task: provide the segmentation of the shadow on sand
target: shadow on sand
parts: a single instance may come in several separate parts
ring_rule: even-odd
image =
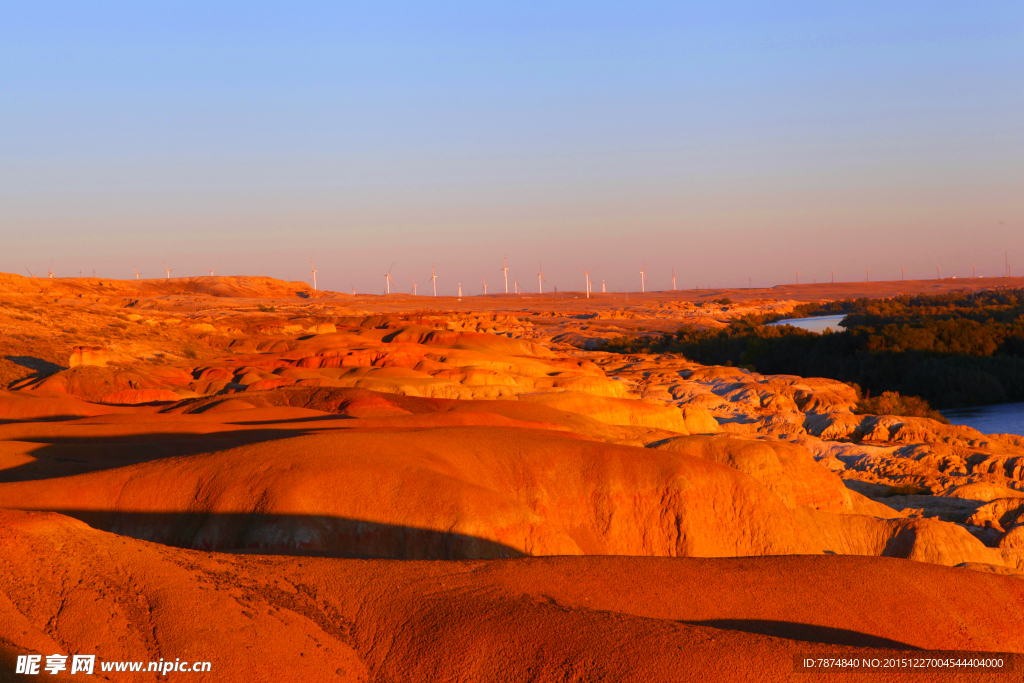
[[[30,451],[34,461],[0,470],[0,483],[48,479],[110,469],[167,458],[196,455],[311,434],[319,430],[267,427],[215,432],[205,434],[164,432],[133,434],[120,436],[68,437],[33,434],[21,438],[15,433],[8,440],[23,440],[38,443],[39,447]],[[42,420],[31,420],[34,425]]]
[[[794,622],[748,619],[718,619],[703,621],[688,621],[684,622],[692,625],[707,626],[725,630],[738,631],[812,643],[900,650],[919,650],[920,648],[901,642],[852,630]]]
[[[137,539],[185,549],[234,553],[372,559],[419,560],[462,560],[525,557],[527,553],[494,541],[458,533],[325,515],[293,515],[250,513],[207,513],[111,511],[49,508],[41,511],[54,512],[77,519],[96,529]]]

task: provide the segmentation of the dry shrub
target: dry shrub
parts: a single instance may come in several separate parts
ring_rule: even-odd
[[[932,495],[932,491],[925,487],[915,484],[901,484],[892,487],[880,497],[920,495]]]
[[[949,420],[931,408],[927,401],[917,396],[905,396],[893,391],[887,391],[876,397],[865,396],[858,401],[854,410],[856,414],[905,416],[910,417],[921,417],[934,419],[944,424],[949,424]]]

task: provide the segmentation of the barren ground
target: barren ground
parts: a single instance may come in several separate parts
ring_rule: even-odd
[[[596,340],[692,325],[719,326],[744,313],[786,312],[800,302],[1024,284],[1024,279],[914,281],[629,294],[496,295],[464,298],[349,296],[265,278],[218,277],[162,280],[38,279],[0,273],[0,680],[26,680],[8,673],[21,653],[97,654],[100,660],[211,660],[210,681],[350,680],[389,681],[794,680],[794,653],[903,658],[917,650],[1024,653],[1024,439],[911,417],[853,415],[854,391],[840,382],[702,366],[677,356],[622,356],[587,350]],[[949,673],[846,674],[850,680],[949,680]],[[159,680],[155,674],[96,673],[105,680]],[[1008,680],[1006,675],[971,674],[971,680]]]

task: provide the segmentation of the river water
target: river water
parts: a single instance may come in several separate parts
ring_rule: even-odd
[[[985,434],[1002,433],[1024,435],[1024,403],[1010,403],[959,409],[950,409],[939,411],[954,424],[965,425],[975,428]],[[776,321],[768,324],[775,325],[789,324],[812,332],[821,333],[827,328],[837,331],[842,331],[838,324],[845,318],[843,314]]]
[[[822,316],[804,318],[779,320],[768,325],[783,325],[787,324],[817,333],[823,333],[826,328],[830,328],[834,331],[841,332],[844,328],[839,327],[839,323],[847,316],[845,314]]]
[[[1024,435],[1024,403],[1008,403],[977,407],[941,410],[940,412],[953,424],[966,425],[974,428],[986,434],[1001,433]]]

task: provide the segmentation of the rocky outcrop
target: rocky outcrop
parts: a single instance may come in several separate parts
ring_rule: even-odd
[[[999,543],[1014,526],[976,524],[985,513],[978,506],[1023,488],[1024,449],[1011,438],[995,437],[925,419],[852,414],[853,389],[829,380],[760,375],[741,368],[704,367],[670,356],[559,355],[535,342],[473,331],[505,323],[494,320],[419,323],[381,316],[299,324],[298,319],[266,319],[267,334],[223,357],[188,366],[185,362],[136,367],[80,367],[24,382],[19,388],[48,397],[60,393],[110,405],[170,407],[191,396],[235,397],[252,406],[263,406],[275,391],[293,398],[305,390],[358,392],[347,398],[327,399],[316,409],[360,419],[387,419],[419,415],[417,428],[462,424],[502,425],[495,415],[425,418],[447,400],[471,406],[480,401],[532,405],[542,412],[530,417],[531,425],[549,424],[613,444],[648,445],[659,440],[659,449],[719,464],[752,479],[761,492],[758,505],[781,506],[792,516],[804,507],[828,514],[901,520],[906,518],[967,525],[974,535],[967,541],[928,530],[923,539],[886,546],[895,535],[919,534],[890,526],[863,533],[854,521],[788,520],[810,528],[746,549],[751,553],[782,551],[884,553],[898,547],[917,557],[955,557],[978,563],[998,562]],[[568,531],[542,515],[543,524],[520,509],[519,533],[506,544],[520,552],[617,552],[613,546],[578,541],[595,532]],[[630,552],[669,554],[692,551],[653,541],[650,547],[627,546]],[[445,552],[461,557],[487,551],[454,542]],[[955,549],[946,554],[914,549],[923,544],[947,545]],[[408,405],[381,398],[380,393],[426,402]],[[226,408],[210,408],[209,416],[239,412]],[[401,546],[405,537],[394,536],[384,546]],[[228,536],[248,538],[249,531],[235,529]],[[968,490],[983,484],[1004,492]],[[180,409],[200,415],[198,404]],[[350,533],[330,526],[339,539]],[[968,554],[961,542],[978,545]],[[853,491],[843,483],[869,487]],[[776,515],[761,509],[753,516]]]
[[[107,352],[103,347],[85,346],[75,346],[69,360],[69,367],[74,368],[80,366],[86,366],[107,367]]]
[[[982,505],[967,519],[967,523],[975,526],[992,528],[1002,532],[1014,527],[1024,525],[1024,496],[996,499]]]
[[[683,419],[687,433],[692,434],[714,434],[720,432],[721,428],[710,412],[706,409],[692,405],[687,405],[682,408]]]
[[[965,563],[1002,565],[1001,555],[958,526],[937,520],[884,519],[856,514],[851,496],[832,474],[814,466],[807,454],[785,444],[736,443],[728,437],[686,437],[668,442],[663,450],[630,448],[532,429],[453,427],[391,433],[336,431],[63,478],[0,484],[0,507],[61,511],[116,533],[177,546],[209,550],[313,551],[353,556],[431,559],[597,554],[680,556],[717,556],[833,553],[901,557],[950,565]]]
[[[160,402],[168,403],[180,401],[181,397],[177,392],[151,389],[134,390],[129,389],[111,393],[104,396],[100,399],[101,403],[116,405],[125,405],[142,404]]]
[[[570,412],[578,413],[608,424],[636,426],[665,430],[682,434],[688,434],[688,423],[685,415],[679,408],[634,400],[596,396],[582,392],[550,392],[519,395],[519,400],[539,403],[546,406]],[[710,427],[699,413],[692,413],[690,422],[701,429]]]
[[[807,451],[797,446],[780,442],[738,439],[724,436],[682,436],[653,443],[649,447],[714,461],[729,466],[754,478],[790,508],[802,505],[829,512],[848,513],[853,511],[850,492],[839,477],[818,465]]]

